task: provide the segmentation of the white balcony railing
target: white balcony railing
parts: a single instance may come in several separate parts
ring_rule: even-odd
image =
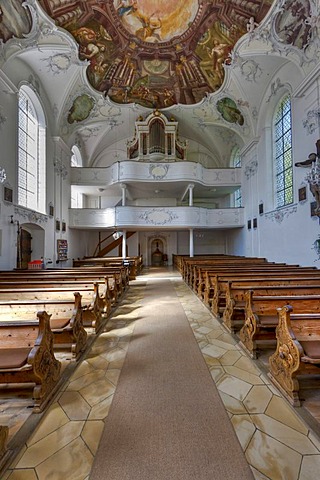
[[[232,228],[244,226],[244,214],[242,208],[209,209],[198,207],[141,207],[122,206],[113,208],[99,209],[69,209],[69,228],[95,228],[99,229],[116,227],[121,228],[146,228],[155,229],[172,228],[176,229],[197,228]]]
[[[165,163],[158,162],[148,163],[132,161],[122,161],[115,163],[109,167],[93,168],[81,168],[75,167],[71,168],[71,185],[105,186],[106,187],[118,183],[122,183],[136,181],[141,181],[150,182],[154,181],[161,182],[169,182],[182,181],[199,183],[206,186],[241,186],[241,168],[209,169],[196,162],[184,162]]]

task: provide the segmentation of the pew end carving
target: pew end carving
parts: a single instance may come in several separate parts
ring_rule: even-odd
[[[33,391],[34,411],[41,411],[55,392],[60,377],[61,363],[55,358],[53,349],[54,339],[52,331],[50,327],[50,317],[45,310],[37,313],[38,322],[1,322],[0,327],[2,339],[2,347],[0,350],[1,359],[0,368],[0,381],[2,384],[11,383],[30,383],[35,384]]]
[[[287,305],[278,309],[278,325],[276,329],[277,344],[276,351],[269,357],[269,376],[272,381],[288,399],[293,406],[301,406],[299,391],[300,393],[300,386],[299,379],[304,375],[318,375],[320,380],[320,314],[292,314],[293,310],[292,306]]]

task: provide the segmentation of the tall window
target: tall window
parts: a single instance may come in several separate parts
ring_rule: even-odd
[[[287,205],[293,202],[293,176],[292,153],[292,137],[291,114],[291,100],[289,95],[286,95],[278,104],[274,118],[273,130],[274,132],[274,153],[275,188],[276,206],[279,207]]]
[[[45,196],[46,192],[45,185],[45,167],[46,163],[45,148],[45,124],[43,111],[39,101],[34,93],[30,88],[24,86],[19,90],[18,111],[18,204],[25,207],[41,212],[45,213]]]
[[[71,208],[83,208],[83,195],[80,190],[79,192],[79,187],[77,186],[73,186],[72,184],[71,189]],[[82,167],[83,161],[82,163],[82,158],[81,153],[79,149],[76,145],[74,145],[71,150],[72,151],[71,160],[71,167]]]
[[[76,145],[74,145],[71,150],[72,151],[71,160],[71,167],[82,167],[82,158],[81,153],[79,149]]]
[[[231,158],[231,166],[235,168],[241,168],[241,162],[240,151],[237,147],[233,152]],[[241,187],[234,192],[234,206],[237,208],[242,207],[242,194]]]

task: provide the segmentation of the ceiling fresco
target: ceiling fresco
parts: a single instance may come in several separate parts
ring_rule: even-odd
[[[261,22],[269,10],[272,0],[231,0],[227,2],[219,0],[86,0],[57,2],[50,0],[39,0],[40,5],[57,24],[71,33],[79,45],[79,56],[81,60],[88,60],[87,77],[93,88],[119,104],[136,103],[145,107],[162,109],[177,104],[197,104],[208,94],[217,91],[222,85],[224,78],[223,64],[230,59],[230,52],[239,38],[246,33],[249,20],[253,18],[255,22]]]
[[[21,37],[26,34],[30,32],[32,24],[31,23],[31,16],[29,11],[27,7],[22,6],[23,0],[13,0],[9,1],[5,0],[0,0],[0,39],[6,41],[12,37]]]

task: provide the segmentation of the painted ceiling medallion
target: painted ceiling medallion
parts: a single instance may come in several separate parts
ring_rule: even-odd
[[[38,0],[45,12],[55,21],[56,25],[71,33],[79,45],[79,60],[88,60],[87,76],[91,86],[118,104],[131,103],[139,104],[145,107],[160,109],[179,104],[196,104],[209,94],[217,91],[222,85],[224,78],[224,63],[230,62],[230,53],[238,39],[247,32],[247,26],[250,20],[254,19],[254,24],[258,25],[268,12],[273,0],[231,0],[224,2],[213,0],[70,0],[59,1]],[[0,3],[11,7],[0,7],[0,37],[6,41],[13,36],[22,38],[30,29],[30,16],[23,0]],[[58,62],[53,68],[60,70],[66,68],[66,58],[55,58]]]

